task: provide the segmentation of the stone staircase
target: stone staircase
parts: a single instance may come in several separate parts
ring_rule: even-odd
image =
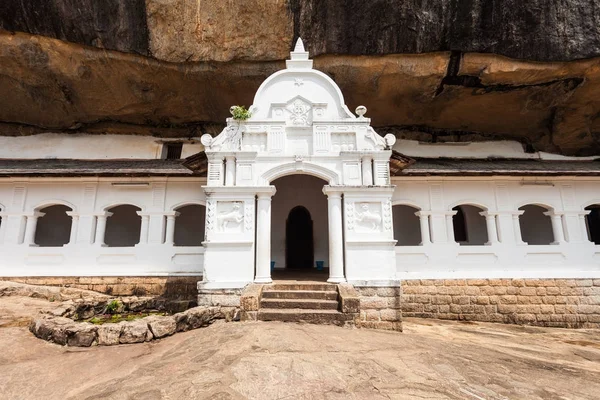
[[[338,285],[323,283],[309,283],[295,282],[293,283],[277,283],[263,287],[259,297],[257,319],[263,321],[301,322],[308,323],[343,325],[354,322],[355,314],[342,312]]]

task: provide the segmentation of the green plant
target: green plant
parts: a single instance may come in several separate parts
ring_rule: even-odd
[[[95,325],[101,325],[104,321],[96,317],[94,317],[87,321]]]
[[[115,314],[119,308],[120,308],[121,304],[118,300],[113,300],[107,304],[106,308],[106,312],[109,314]]]
[[[233,117],[234,120],[243,121],[249,119],[251,116],[251,112],[243,106],[239,106],[237,105],[231,107],[231,113]]]

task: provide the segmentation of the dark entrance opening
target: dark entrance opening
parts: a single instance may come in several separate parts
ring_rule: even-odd
[[[313,223],[310,213],[304,206],[297,206],[291,210],[286,221],[286,267],[297,269],[312,269],[314,262],[314,252]]]
[[[587,229],[588,227],[589,240],[598,246],[600,243],[600,205],[593,205],[585,208],[585,210],[589,210],[590,212],[586,217]]]

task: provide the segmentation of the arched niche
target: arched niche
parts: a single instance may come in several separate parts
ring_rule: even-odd
[[[479,214],[486,209],[470,204],[462,204],[452,208],[456,213],[452,218],[455,241],[461,245],[485,245],[488,241],[488,235],[486,222],[484,216]]]
[[[142,210],[138,207],[130,204],[122,204],[109,208],[107,211],[113,214],[107,218],[104,242],[108,247],[131,247],[136,245],[140,241],[141,223],[141,217],[136,213]]]
[[[34,242],[37,246],[44,247],[60,247],[69,244],[72,225],[72,217],[66,213],[73,209],[63,204],[56,204],[37,209],[44,215],[37,219],[37,223]]]
[[[551,219],[545,213],[551,210],[545,206],[534,204],[529,204],[519,207],[519,210],[524,212],[519,217],[519,222],[522,241],[530,245],[548,245],[554,243],[554,236]]]
[[[404,204],[399,204],[392,207],[394,234],[394,239],[397,241],[396,246],[416,246],[421,244],[422,238],[419,217],[414,214],[420,210],[416,207]]]
[[[198,204],[188,204],[176,208],[175,211],[179,214],[176,218],[175,222],[174,241],[174,246],[202,246],[202,242],[204,241],[206,208],[202,205]]]

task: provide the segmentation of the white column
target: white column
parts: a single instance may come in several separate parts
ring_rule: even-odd
[[[225,157],[226,161],[226,164],[225,169],[226,167],[225,175],[226,173],[225,181],[225,185],[228,186],[234,186],[235,184],[236,170],[236,158],[233,156],[227,156]]]
[[[25,232],[24,244],[28,246],[37,246],[35,243],[35,236],[37,225],[37,221],[39,217],[42,217],[46,214],[39,212],[34,212],[33,214],[25,216],[27,217]]]
[[[274,193],[258,193],[257,208],[256,261],[256,270],[255,283],[272,283],[271,276],[270,266],[271,260],[271,198]]]
[[[519,245],[523,245],[528,244],[522,240],[522,238],[520,226],[520,218],[519,218],[524,212],[525,211],[520,211],[512,214],[513,223],[513,227],[515,242]]]
[[[107,212],[97,216],[95,240],[94,244],[97,246],[106,246],[104,241],[106,228],[107,218],[113,215],[113,213]]]
[[[588,228],[586,220],[586,215],[590,213],[592,211],[586,211],[579,214],[579,222],[581,233],[582,241],[585,243],[591,243],[588,232]]]
[[[565,242],[564,232],[563,228],[562,219],[562,215],[556,213],[552,211],[548,211],[543,214],[551,218],[552,231],[553,229],[554,242],[551,244],[561,244]]]
[[[457,213],[457,211],[454,211],[446,213],[445,217],[446,225],[446,230],[447,238],[448,242],[452,243],[456,243],[454,232],[453,220],[453,216]]]
[[[429,227],[429,214],[422,211],[420,211],[415,213],[415,215],[419,217],[420,226],[421,234],[422,242],[421,240],[421,245],[426,245],[431,244],[430,234]]]
[[[138,211],[137,214],[141,216],[141,224],[140,235],[140,239],[138,244],[147,244],[148,242],[148,232],[150,219],[150,215],[146,214],[142,214],[142,212]]]
[[[343,237],[342,214],[342,202],[341,193],[337,192],[327,192],[328,200],[328,214],[329,246],[329,265],[330,275],[328,282],[336,283],[345,282],[343,259]]]
[[[174,245],[174,239],[175,227],[176,217],[180,215],[179,211],[174,213],[165,215],[167,219],[166,221],[166,225],[165,244],[170,245]]]
[[[485,217],[488,239],[487,245],[492,245],[498,243],[498,239],[496,223],[496,218],[495,214],[491,214],[486,211],[478,213]]]
[[[362,184],[366,186],[374,185],[373,184],[373,176],[372,157],[368,156],[364,156],[363,158],[362,156],[362,164],[361,162],[362,170]]]
[[[79,215],[74,213],[75,212],[67,212],[67,216],[68,215],[72,217],[72,222],[70,234],[69,245],[73,245],[76,244],[77,240],[78,231],[79,223]]]

